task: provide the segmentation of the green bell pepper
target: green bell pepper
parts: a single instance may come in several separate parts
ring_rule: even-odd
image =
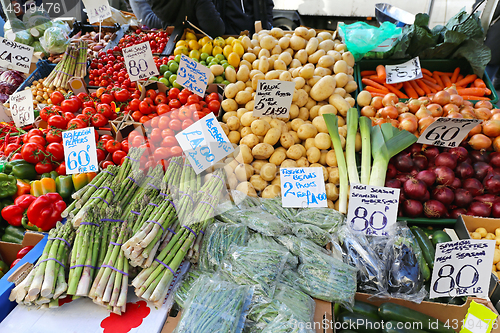
[[[60,194],[60,195],[63,199],[67,199],[70,198],[74,190],[73,180],[71,175],[67,176],[58,176],[56,179],[56,192]]]
[[[48,173],[43,173],[41,177],[41,179],[48,178],[52,178],[53,180],[57,180],[56,179],[59,175],[56,171],[52,171]]]
[[[24,179],[33,180],[37,177],[37,173],[34,165],[24,160],[13,160],[15,161],[8,162],[5,166],[5,172],[14,176],[19,179]]]
[[[9,225],[5,230],[5,232],[1,239],[1,241],[19,244],[21,244],[24,237],[24,229],[20,227],[16,227]]]
[[[17,192],[17,181],[16,177],[2,173],[0,173],[0,199],[2,199],[14,196]]]

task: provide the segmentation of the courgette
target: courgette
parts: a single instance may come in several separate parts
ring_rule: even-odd
[[[359,301],[356,300],[352,309],[354,313],[357,313],[371,317],[377,320],[379,320],[380,319],[378,315],[378,307],[374,305]]]
[[[422,253],[430,269],[433,269],[434,262],[435,256],[435,249],[432,243],[425,233],[424,234],[423,230],[418,227],[415,226],[410,228],[415,237],[422,251]]]
[[[434,248],[437,244],[446,242],[450,242],[451,240],[450,236],[444,231],[440,230],[437,231],[432,234],[432,243],[434,246]]]
[[[350,329],[355,328],[357,332],[376,333],[381,333],[381,328],[382,326],[380,321],[373,318],[374,317],[364,315],[359,313],[344,312],[339,315],[339,320],[342,329]]]
[[[417,326],[413,324],[413,323],[393,321],[390,321],[386,322],[382,331],[384,333],[426,333],[428,332],[418,329],[414,329],[411,327]],[[410,327],[410,329],[406,328],[405,327],[405,323],[407,327]]]
[[[403,306],[392,303],[384,303],[379,306],[378,312],[380,317],[384,320],[388,321],[392,320],[404,322],[421,322],[423,330],[430,332],[443,333],[454,333],[454,330],[446,327],[444,323],[433,317],[424,314]]]

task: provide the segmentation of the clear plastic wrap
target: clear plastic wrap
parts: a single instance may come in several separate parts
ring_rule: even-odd
[[[261,207],[270,214],[274,215],[283,221],[290,223],[294,223],[294,218],[298,210],[295,208],[287,208],[282,206],[282,200],[280,195],[276,197],[271,199],[261,199]]]
[[[313,299],[305,293],[297,289],[293,288],[286,284],[282,283],[278,283],[275,290],[274,299],[279,301],[284,304],[288,306],[295,316],[301,321],[307,322],[313,320],[315,309],[315,303]]]
[[[258,206],[262,203],[261,202],[260,198],[256,197],[249,196],[246,194],[240,191],[236,190],[232,190],[231,192],[231,196],[236,206],[240,209],[247,209]]]
[[[314,333],[317,331],[312,328],[314,327],[312,323],[303,321],[296,317],[285,304],[282,304],[277,315],[272,322],[271,322],[260,332],[265,333]]]
[[[59,54],[65,52],[67,45],[71,42],[66,31],[58,26],[53,26],[44,31],[43,38],[40,38],[40,42],[45,51],[51,54]]]
[[[209,272],[204,272],[199,269],[195,269],[191,268],[185,275],[176,290],[175,295],[175,301],[181,308],[185,308],[185,304],[190,295],[191,290],[196,281],[201,277],[206,275],[210,278],[213,277],[213,273]]]
[[[331,233],[334,233],[339,225],[345,220],[345,216],[336,210],[328,208],[307,208],[299,210],[297,214],[293,217],[293,221],[297,223],[307,224],[311,224],[316,226]]]
[[[203,276],[193,286],[189,298],[186,303],[186,307],[176,328],[174,333],[208,333],[212,332],[223,333],[238,333],[242,332],[250,303],[253,293],[253,287],[248,285],[237,285],[229,282]]]
[[[325,246],[331,241],[331,237],[329,233],[315,225],[309,224],[295,223],[292,228],[292,233],[299,238],[303,238],[308,239],[312,241],[320,246]]]
[[[207,271],[216,271],[221,262],[232,244],[239,246],[245,246],[250,236],[250,232],[246,226],[237,224],[214,223],[206,230],[202,246],[200,253],[199,264],[200,269]]]
[[[300,256],[300,239],[292,235],[282,235],[275,237],[276,241],[281,244],[288,249],[289,252],[296,256]]]
[[[290,233],[291,229],[290,225],[274,215],[271,214],[264,211],[259,207],[252,208],[232,213],[237,214],[238,220],[249,228],[264,235],[269,236],[276,236]]]
[[[268,236],[264,236],[258,233],[254,233],[250,238],[248,242],[248,247],[259,248],[270,248],[286,252],[288,252],[287,248],[277,242],[275,238]],[[298,262],[298,258],[295,256],[289,253],[287,261],[287,268],[297,268]]]

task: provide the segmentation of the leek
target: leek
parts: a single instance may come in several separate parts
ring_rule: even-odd
[[[339,172],[339,181],[340,185],[339,198],[339,211],[344,214],[348,213],[347,212],[348,190],[348,179],[346,162],[343,151],[338,130],[338,119],[336,115],[332,114],[323,114],[324,119],[332,141],[337,161],[338,168]]]
[[[363,116],[359,118],[359,126],[362,143],[361,168],[361,184],[368,185],[370,180],[371,164],[371,156],[370,133],[372,125],[372,122],[370,118]]]
[[[373,159],[373,166],[371,172],[369,185],[382,187],[385,185],[385,181],[388,164],[391,158],[417,141],[417,137],[404,129],[400,131],[387,122],[381,126],[374,126],[371,130],[371,147]]]
[[[346,150],[346,161],[348,169],[349,183],[352,184],[359,184],[359,177],[357,168],[356,163],[356,157],[355,146],[356,136],[358,128],[358,110],[355,108],[350,108],[347,113],[347,127]]]

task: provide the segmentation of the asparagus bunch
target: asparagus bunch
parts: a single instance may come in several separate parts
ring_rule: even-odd
[[[171,191],[171,193],[176,193],[176,203],[178,219],[181,222],[185,221],[191,213],[193,209],[196,200],[195,195],[200,189],[201,180],[201,176],[196,174],[188,159],[186,158],[183,165],[180,178],[178,191]]]
[[[86,41],[80,41],[78,45],[78,57],[74,74],[75,77],[83,78],[86,76],[87,72],[87,56],[88,42]]]
[[[44,80],[43,85],[46,87],[69,89],[69,81],[72,76],[81,78],[85,77],[87,70],[87,41],[80,41],[78,45],[75,45],[71,43],[68,45],[63,57],[49,76]]]
[[[54,82],[56,78],[57,75],[62,71],[64,66],[67,62],[70,54],[73,48],[72,44],[69,44],[66,49],[64,54],[61,60],[50,74],[43,82],[44,87],[55,87]]]
[[[180,265],[198,234],[208,223],[211,218],[218,203],[219,197],[218,195],[224,186],[221,170],[217,170],[211,176],[209,180],[205,183],[200,192],[202,193],[190,219],[182,226],[177,230],[175,236],[169,241],[161,245],[162,249],[150,267],[145,269],[133,280],[132,285],[136,288],[135,292],[138,297],[154,302],[157,307],[161,305],[168,291],[168,287],[171,282],[176,271]]]
[[[161,189],[164,192],[168,191],[176,190],[179,188],[179,184],[182,171],[183,162],[183,158],[179,156],[171,158],[168,168],[165,173],[162,184]]]

